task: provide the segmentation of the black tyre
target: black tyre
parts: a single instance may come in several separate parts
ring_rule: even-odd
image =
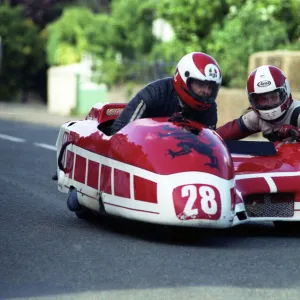
[[[83,210],[83,207],[79,204],[77,194],[77,190],[74,188],[70,188],[68,195],[67,202],[67,206],[69,209],[69,210],[74,212],[77,211]]]

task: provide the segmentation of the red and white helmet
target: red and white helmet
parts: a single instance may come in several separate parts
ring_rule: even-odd
[[[204,53],[198,52],[193,52],[184,56],[179,62],[176,69],[173,79],[173,84],[176,92],[182,102],[189,107],[193,109],[198,110],[208,109],[215,100],[222,82],[222,76],[220,68],[218,64],[215,59],[208,55]],[[209,85],[210,94],[205,96],[200,96],[193,92],[191,88],[191,83],[192,79],[197,80]]]
[[[291,104],[292,100],[289,83],[282,71],[278,68],[274,66],[268,65],[264,65],[257,68],[251,72],[248,78],[247,83],[247,88],[248,98],[253,109],[259,117],[265,120],[269,121],[273,121],[281,117],[287,111]],[[269,104],[263,105],[259,102],[260,98],[266,95],[271,92],[279,92],[279,101],[277,98],[276,102]]]

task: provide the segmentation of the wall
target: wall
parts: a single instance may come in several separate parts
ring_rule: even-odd
[[[80,65],[71,65],[69,66],[51,67],[48,71],[48,95],[47,110],[51,113],[65,116],[70,115],[71,111],[76,107],[77,87],[77,83],[76,74]]]
[[[107,89],[105,85],[98,85],[91,82],[91,66],[89,61],[82,61],[81,63],[64,66],[54,67],[49,68],[48,73],[48,97],[47,110],[51,113],[66,116],[75,113],[82,115],[87,114],[93,105],[98,102],[107,102]]]

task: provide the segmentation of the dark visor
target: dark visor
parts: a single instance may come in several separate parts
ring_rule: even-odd
[[[274,91],[261,94],[253,93],[249,94],[249,100],[252,106],[260,110],[267,110],[275,108],[282,104],[283,104],[286,99],[287,96],[286,91],[284,88],[279,88],[275,90]],[[264,102],[263,100],[264,96],[266,98],[271,98],[266,104],[261,104]],[[279,93],[279,100],[281,101],[277,101],[276,93]],[[272,94],[274,98],[274,100],[272,100],[272,99]]]
[[[191,78],[190,77],[187,81],[187,85],[189,94],[196,100],[203,103],[208,104],[215,102],[220,86],[220,84],[219,84],[214,81],[207,81],[209,80],[202,81],[197,79]],[[204,90],[202,95],[195,92],[192,88],[192,83],[198,83],[199,87],[203,87],[203,91]]]

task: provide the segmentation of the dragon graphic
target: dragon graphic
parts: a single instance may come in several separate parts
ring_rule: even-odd
[[[192,131],[186,130],[179,131],[175,128],[167,125],[162,128],[168,133],[158,132],[158,137],[162,138],[171,136],[178,140],[177,147],[182,148],[178,151],[174,151],[170,149],[167,150],[167,155],[170,155],[173,159],[178,156],[189,154],[193,150],[200,154],[208,156],[211,162],[204,164],[212,167],[210,168],[215,168],[219,170],[219,166],[217,157],[213,155],[213,149],[214,143],[212,142],[209,144],[202,143],[197,137],[197,133],[199,133],[199,130],[192,129]]]

